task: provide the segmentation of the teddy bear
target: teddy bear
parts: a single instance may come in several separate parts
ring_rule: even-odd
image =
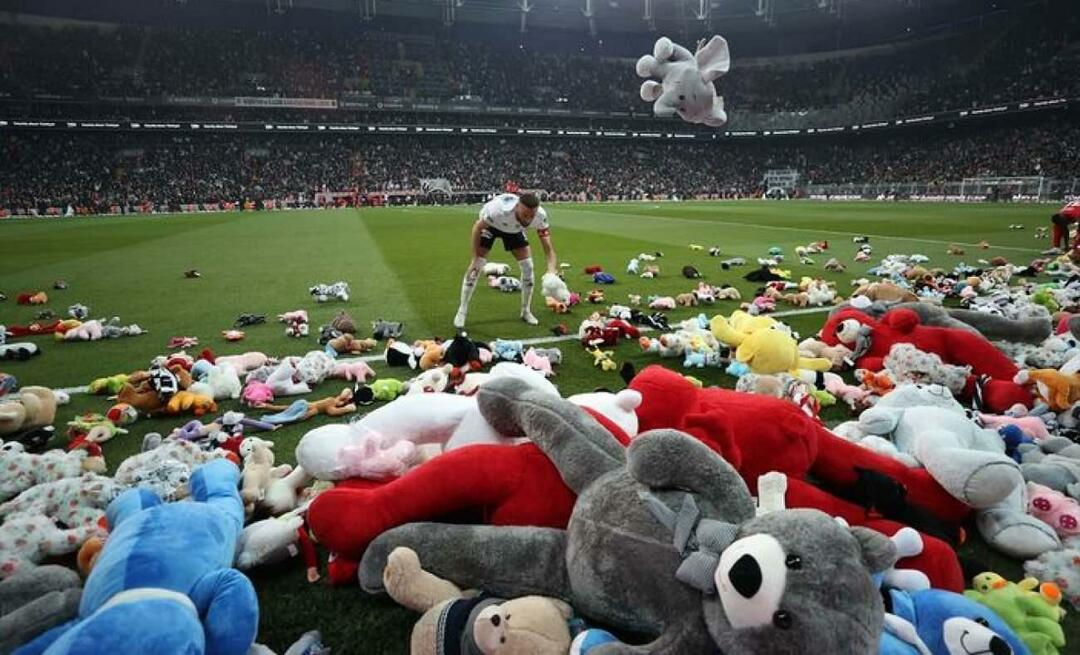
[[[680,307],[690,307],[697,306],[699,302],[697,295],[691,292],[689,293],[678,294],[675,298],[676,305]]]
[[[76,617],[81,596],[81,581],[78,574],[67,567],[56,565],[45,565],[15,574],[0,581],[0,652],[9,653],[39,634]]]
[[[342,333],[341,335],[329,340],[326,345],[337,354],[363,354],[372,351],[376,346],[377,342],[372,338],[358,339],[353,334],[347,333]]]
[[[561,600],[539,596],[527,596],[505,600],[481,594],[463,592],[451,583],[423,570],[415,552],[407,548],[398,548],[389,555],[384,573],[384,585],[389,596],[397,603],[422,614],[413,629],[410,641],[410,655],[434,655],[442,651],[440,644],[465,640],[468,650],[486,655],[516,654],[547,655],[567,655],[572,644],[568,623],[572,616],[572,608]]]
[[[867,528],[849,528],[815,510],[781,510],[758,516],[748,489],[733,467],[700,442],[674,430],[656,430],[636,437],[628,448],[599,448],[588,427],[564,419],[556,398],[517,391],[515,381],[506,380],[480,390],[481,401],[497,404],[501,420],[519,427],[544,449],[578,497],[566,529],[412,523],[379,535],[365,553],[359,571],[362,589],[381,592],[389,554],[400,546],[412,548],[432,573],[458,584],[511,598],[532,593],[566,600],[583,615],[611,626],[644,634],[650,642],[638,648],[616,648],[610,652],[793,652],[805,642],[807,629],[825,652],[876,653],[884,609],[872,576],[896,562],[896,551],[889,539]],[[829,628],[810,627],[828,616]],[[637,562],[634,567],[611,566],[612,562]]]
[[[48,295],[43,291],[39,291],[32,293],[21,293],[17,295],[17,304],[22,305],[40,305],[48,303]]]
[[[240,454],[243,459],[241,497],[243,501],[245,516],[250,516],[254,511],[257,505],[264,499],[267,489],[273,480],[282,478],[292,471],[292,467],[287,464],[275,467],[274,463],[273,442],[253,437],[246,437],[240,447]]]
[[[969,382],[966,395],[979,394],[983,406],[993,412],[1002,412],[1018,403],[1029,408],[1032,404],[1031,394],[1013,380],[1019,371],[1013,362],[982,336],[963,330],[922,325],[918,314],[905,308],[889,310],[878,321],[855,309],[848,308],[831,315],[820,331],[820,339],[830,345],[843,344],[854,350],[855,366],[873,371],[884,369],[884,360],[895,343],[911,343],[922,351],[937,354],[944,363],[972,367],[973,376]],[[985,377],[985,381],[981,381],[974,376]]]
[[[57,655],[84,651],[88,642],[102,652],[246,653],[253,643],[258,629],[258,601],[252,583],[232,566],[243,523],[243,507],[237,488],[241,472],[229,461],[217,460],[199,467],[191,476],[192,502],[166,503],[147,489],[130,489],[112,501],[107,512],[111,531],[86,581],[77,619],[47,632],[25,646],[28,652],[46,652]]]
[[[797,344],[801,356],[809,359],[822,358],[829,360],[831,371],[841,371],[847,368],[852,351],[844,345],[829,346],[817,339],[807,338]]]
[[[658,117],[668,118],[678,114],[685,122],[702,123],[711,127],[719,127],[728,122],[722,97],[717,96],[713,82],[730,69],[730,55],[727,43],[721,36],[715,36],[706,43],[700,43],[695,54],[665,37],[658,39],[651,55],[644,55],[637,61],[635,69],[639,77],[647,78],[640,90],[642,100],[653,103],[654,114]],[[660,78],[660,82],[648,78]]]
[[[0,436],[6,437],[19,434],[28,432],[35,429],[50,426],[54,423],[56,415],[57,399],[53,391],[47,388],[38,386],[23,387],[17,399],[10,399],[0,403]]]
[[[735,359],[748,365],[753,372],[763,374],[773,374],[783,372],[793,372],[799,369],[805,369],[815,371],[828,371],[832,365],[829,360],[822,358],[807,358],[800,355],[797,343],[790,335],[780,330],[772,329],[762,329],[745,336],[735,332],[728,333],[722,340],[736,346]]]
[[[219,364],[210,364],[203,359],[196,363],[205,363],[204,366],[193,367],[193,378],[198,370],[197,381],[193,382],[189,389],[193,394],[208,397],[214,400],[237,399],[241,396],[242,387],[238,373],[229,363]]]

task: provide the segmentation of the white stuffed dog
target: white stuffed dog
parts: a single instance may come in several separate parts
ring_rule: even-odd
[[[647,80],[641,85],[640,94],[643,100],[654,103],[654,114],[659,117],[669,117],[678,114],[685,122],[700,123],[713,127],[721,127],[728,121],[722,97],[717,96],[713,81],[730,70],[730,54],[726,40],[719,36],[715,36],[694,54],[664,36],[657,40],[652,55],[641,56],[636,65],[637,74]],[[647,78],[660,78],[660,82]]]

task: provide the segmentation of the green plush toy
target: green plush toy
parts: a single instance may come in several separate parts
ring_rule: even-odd
[[[94,379],[88,386],[88,393],[98,395],[117,395],[127,382],[130,377],[126,374],[118,374],[113,376]]]
[[[1031,297],[1031,302],[1044,307],[1052,314],[1060,310],[1060,306],[1049,289],[1046,287],[1040,287]]]
[[[359,384],[354,388],[353,397],[355,402],[361,405],[368,405],[375,401],[391,401],[401,395],[404,385],[402,381],[392,378],[381,378],[369,384]]]
[[[1060,622],[1063,612],[1053,600],[1053,595],[1034,591],[1031,584],[1009,582],[995,573],[983,573],[973,579],[974,590],[965,590],[964,595],[992,609],[1010,626],[1027,645],[1033,655],[1057,655],[1065,645],[1065,637]]]

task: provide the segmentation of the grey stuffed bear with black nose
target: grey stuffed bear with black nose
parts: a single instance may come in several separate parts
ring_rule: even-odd
[[[369,592],[381,592],[388,554],[401,545],[414,549],[427,570],[466,588],[479,588],[505,598],[533,594],[563,598],[585,617],[612,627],[653,636],[646,645],[606,644],[596,653],[724,653],[802,653],[811,642],[823,652],[876,653],[884,609],[870,573],[892,566],[897,556],[890,540],[870,530],[846,527],[815,510],[787,510],[755,518],[755,504],[743,480],[729,464],[698,440],[675,430],[655,430],[638,435],[626,450],[589,414],[563,399],[534,391],[518,380],[509,378],[490,381],[477,394],[481,412],[495,428],[529,436],[550,458],[578,499],[566,529],[433,524],[410,524],[385,532],[367,549],[360,566],[360,585]]]

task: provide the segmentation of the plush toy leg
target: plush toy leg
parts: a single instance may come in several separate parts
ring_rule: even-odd
[[[910,504],[923,509],[948,523],[960,523],[970,514],[970,507],[951,495],[924,469],[912,469],[893,459],[870,450],[836,436],[822,428],[819,433],[819,445],[816,458],[810,471],[827,484],[841,488],[853,486],[859,479],[859,468],[883,474],[904,486],[907,492],[906,499]]]
[[[465,511],[476,513],[471,519],[505,523],[565,528],[575,497],[562,482],[552,464],[533,444],[518,446],[472,446],[448,452],[385,484],[348,483],[319,494],[308,507],[307,524],[318,542],[334,553],[347,559],[358,560],[370,542],[386,530],[412,522],[430,520]],[[540,494],[543,498],[529,498],[528,494]]]
[[[259,605],[253,585],[245,575],[234,569],[220,569],[203,576],[198,580],[189,595],[198,610],[204,628],[208,655],[245,655],[257,636]]]
[[[947,311],[948,316],[975,330],[988,339],[1030,343],[1040,343],[1050,335],[1052,323],[1049,317],[1036,317],[1024,319],[1010,319],[993,315],[983,312],[956,308],[952,308]],[[910,304],[923,305],[927,303],[912,303]]]
[[[962,568],[954,548],[944,541],[922,533],[923,550],[918,555],[902,558],[896,564],[896,569],[911,569],[920,571],[928,577],[933,588],[960,593],[966,588],[966,582]],[[881,519],[863,522],[863,525],[890,537],[906,526],[897,522]]]
[[[926,432],[919,436],[914,445],[914,453],[933,477],[952,495],[974,509],[986,509],[998,504],[1024,482],[1017,463],[1002,453],[977,451],[961,447],[949,447],[950,434],[942,432]]]
[[[580,491],[605,472],[623,466],[625,462],[625,449],[602,425],[584,411],[565,400],[534,389],[528,382],[511,377],[490,380],[478,391],[477,400],[482,414],[497,431],[504,434],[521,434],[530,435],[534,443],[549,456],[571,490]]]
[[[479,588],[498,596],[513,598],[528,595],[541,595],[570,600],[570,588],[566,570],[566,532],[556,529],[416,523],[399,527],[380,535],[364,553],[359,574],[361,587],[370,593],[383,592],[383,576],[389,554],[402,545],[415,551],[426,570],[437,576],[451,581],[463,588]]]
[[[9,653],[19,646],[64,622],[69,621],[77,615],[81,593],[79,576],[72,570],[59,566],[43,566],[20,573],[0,582],[0,652]]]
[[[1054,530],[1049,525],[1027,513],[1027,500],[1026,487],[1022,485],[997,506],[978,512],[976,516],[976,526],[985,541],[998,551],[1016,558],[1029,559],[1037,557],[1046,551],[1061,549],[1061,542]]]
[[[659,98],[662,93],[663,89],[661,84],[653,80],[646,80],[642,85],[640,89],[640,97],[647,102],[652,102]],[[632,260],[636,262],[638,260]]]

